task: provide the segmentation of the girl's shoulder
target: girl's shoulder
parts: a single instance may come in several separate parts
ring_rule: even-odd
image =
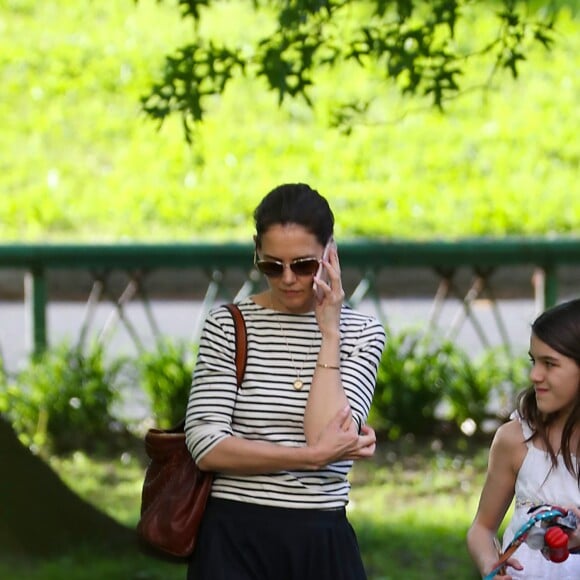
[[[494,439],[503,445],[510,446],[514,446],[525,445],[525,437],[520,418],[513,417],[497,429]]]
[[[520,420],[516,418],[514,418],[501,425],[496,431],[491,448],[491,453],[496,457],[502,457],[511,464],[514,473],[518,472],[527,454],[528,448]]]
[[[495,433],[489,450],[488,467],[489,473],[493,472],[509,479],[511,485],[515,485],[516,480],[520,470],[528,453],[528,449],[526,445],[524,436],[519,421],[512,419],[498,427]]]

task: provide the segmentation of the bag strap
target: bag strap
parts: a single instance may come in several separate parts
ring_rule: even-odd
[[[239,308],[236,304],[230,303],[225,305],[228,309],[233,317],[235,331],[236,351],[235,361],[236,367],[236,374],[238,389],[241,387],[245,372],[247,360],[247,335],[245,321],[243,316]]]

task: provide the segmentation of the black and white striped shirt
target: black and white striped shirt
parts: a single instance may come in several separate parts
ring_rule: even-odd
[[[246,322],[248,355],[246,370],[241,389],[237,389],[235,361],[235,333],[231,313],[224,306],[213,309],[207,317],[201,337],[186,417],[186,440],[193,457],[198,461],[224,438],[231,435],[252,440],[261,440],[285,446],[306,446],[303,419],[311,381],[315,369],[321,338],[314,312],[299,314],[283,313],[259,306],[248,298],[238,304]],[[328,509],[346,506],[350,487],[347,476],[353,461],[340,461],[316,471],[284,471],[254,475],[215,474],[212,492],[214,497],[272,506],[299,508]],[[359,426],[365,423],[371,405],[379,362],[386,340],[384,327],[375,319],[343,305],[340,323],[340,360],[342,384],[351,407],[353,417]],[[304,385],[301,391],[292,388],[298,373]]]

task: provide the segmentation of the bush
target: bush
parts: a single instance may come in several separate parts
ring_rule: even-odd
[[[518,357],[512,356],[505,348],[491,349],[487,351],[480,357],[472,361],[455,347],[458,363],[455,367],[449,386],[444,396],[449,418],[465,432],[469,433],[486,429],[486,423],[496,424],[505,420],[513,408],[516,394],[527,385],[528,362],[525,356]]]
[[[150,400],[151,408],[158,426],[162,428],[166,428],[175,425],[184,417],[189,393],[191,387],[196,347],[183,342],[177,342],[166,339],[157,343],[157,350],[139,355],[138,364],[142,385]]]
[[[62,453],[80,449],[98,452],[110,443],[112,433],[124,431],[123,427],[112,415],[111,409],[119,394],[118,388],[124,363],[121,359],[105,364],[102,345],[93,344],[85,354],[78,348],[64,343],[31,360],[30,364],[12,378],[7,379],[0,392],[0,410],[5,413],[25,444],[39,451]]]
[[[395,336],[389,336],[380,364],[370,420],[377,430],[394,439],[409,433],[419,436],[433,435],[450,428],[455,431],[463,430],[468,435],[482,430],[487,420],[501,421],[516,389],[523,384],[523,360],[508,358],[505,352],[498,350],[488,351],[479,361],[471,359],[453,343],[419,331],[406,330]]]
[[[3,370],[0,358],[0,410],[11,422],[25,444],[44,452],[61,453],[74,450],[107,451],[128,443],[126,425],[113,416],[112,408],[120,399],[120,389],[127,386],[128,376],[124,371],[132,370],[131,381],[137,381],[147,396],[154,421],[158,427],[165,428],[175,425],[184,417],[195,364],[197,345],[162,339],[153,351],[143,353],[129,365],[129,360],[119,359],[105,364],[102,345],[93,345],[85,355],[80,348],[64,344],[31,361],[28,367],[11,378]],[[495,424],[504,420],[512,407],[515,393],[526,385],[527,359],[509,356],[505,350],[489,350],[478,359],[471,359],[453,343],[414,330],[407,330],[389,338],[379,366],[376,389],[369,420],[378,432],[394,441],[407,433],[420,437],[463,432],[468,435],[489,431],[485,423],[491,421]]]

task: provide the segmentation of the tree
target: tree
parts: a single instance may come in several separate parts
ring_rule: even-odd
[[[0,415],[0,435],[3,471],[0,481],[0,555],[35,557],[62,554],[73,546],[84,545],[94,551],[104,548],[110,550],[137,546],[136,536],[132,530],[123,526],[74,494],[46,464],[22,445],[8,422]]]
[[[223,93],[233,79],[242,75],[252,79],[265,79],[268,90],[276,92],[280,105],[288,98],[302,98],[310,108],[314,106],[310,94],[320,71],[352,63],[383,83],[393,82],[403,94],[426,98],[432,106],[443,110],[449,100],[475,88],[485,91],[491,87],[500,71],[506,71],[516,79],[522,63],[537,44],[550,49],[554,39],[558,7],[547,1],[534,10],[539,2],[508,0],[365,0],[252,0],[253,10],[270,13],[273,20],[272,30],[266,30],[249,48],[202,34],[204,14],[221,2],[217,0],[179,0],[183,18],[192,19],[195,24],[192,42],[178,48],[166,58],[161,78],[141,100],[146,114],[161,123],[173,113],[181,116],[186,139],[190,142],[196,124],[203,122],[209,98]],[[337,103],[333,124],[348,131],[368,115],[372,99],[355,98],[349,102]],[[493,36],[487,38],[459,37],[461,27],[483,12],[490,13],[496,22]],[[465,74],[469,67],[479,72],[479,83],[465,86]]]

